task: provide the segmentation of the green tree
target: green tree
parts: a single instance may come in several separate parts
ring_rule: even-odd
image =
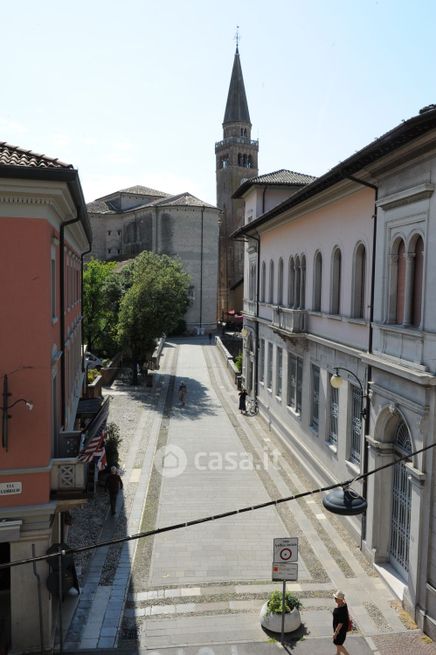
[[[85,266],[83,278],[83,324],[84,340],[90,351],[96,351],[100,353],[113,354],[117,346],[117,332],[116,328],[118,316],[118,312],[121,299],[131,281],[131,277],[128,266],[119,273],[116,269],[117,264],[113,262],[103,262],[92,258]]]
[[[118,324],[118,335],[121,343],[126,351],[131,355],[132,361],[133,383],[137,384],[137,364],[149,360],[155,346],[156,341],[162,334],[171,332],[183,316],[189,304],[188,293],[190,277],[184,270],[180,260],[146,251],[135,257],[132,276],[133,282],[121,300]]]

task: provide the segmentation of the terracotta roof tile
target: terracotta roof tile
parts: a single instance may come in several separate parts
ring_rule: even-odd
[[[296,172],[285,169],[281,169],[276,171],[253,178],[249,178],[249,182],[252,184],[274,184],[283,185],[281,184],[290,185],[295,185],[308,184],[314,181],[316,177],[309,175]]]
[[[74,167],[70,164],[65,163],[56,158],[52,158],[42,154],[36,153],[30,150],[26,150],[16,146],[11,145],[6,142],[0,142],[0,166],[9,166],[13,167],[17,166],[29,168],[46,168],[69,169],[74,170]]]

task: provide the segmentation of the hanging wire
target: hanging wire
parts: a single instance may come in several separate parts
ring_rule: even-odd
[[[115,539],[96,543],[81,547],[58,551],[51,554],[0,564],[0,570],[13,567],[40,561],[44,561],[48,562],[54,558],[67,555],[83,552],[103,547],[111,546],[156,535],[213,521],[277,505],[311,495],[329,491],[341,487],[349,487],[353,482],[364,479],[380,471],[393,466],[412,457],[428,450],[436,446],[435,442],[400,458],[343,482],[336,483],[331,485],[272,500],[252,506],[249,506],[189,521],[141,532]]]

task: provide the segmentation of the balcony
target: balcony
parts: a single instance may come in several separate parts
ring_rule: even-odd
[[[88,468],[88,464],[80,461],[74,457],[68,458],[60,458],[54,459],[51,471],[51,490],[58,499],[66,499],[83,498],[86,496],[86,492]]]
[[[245,315],[254,316],[258,315],[257,314],[257,302],[255,301],[244,299],[244,308],[243,310]]]
[[[215,143],[215,153],[221,148],[228,145],[236,144],[241,145],[258,146],[258,140],[253,140],[246,137],[231,136],[224,139],[220,141]]]
[[[273,308],[272,328],[287,334],[302,334],[306,332],[307,326],[307,311],[303,309],[292,309],[278,306]]]

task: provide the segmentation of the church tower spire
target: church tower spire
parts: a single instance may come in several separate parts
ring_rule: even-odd
[[[220,229],[219,282],[218,317],[225,320],[227,311],[231,309],[242,312],[243,298],[243,244],[230,239],[230,234],[243,223],[244,202],[240,200],[236,200],[231,197],[243,180],[258,175],[258,142],[251,139],[251,124],[239,52],[239,36],[237,32],[236,41],[236,49],[222,127],[223,127],[223,139],[215,144],[217,192],[217,206],[223,211]]]

